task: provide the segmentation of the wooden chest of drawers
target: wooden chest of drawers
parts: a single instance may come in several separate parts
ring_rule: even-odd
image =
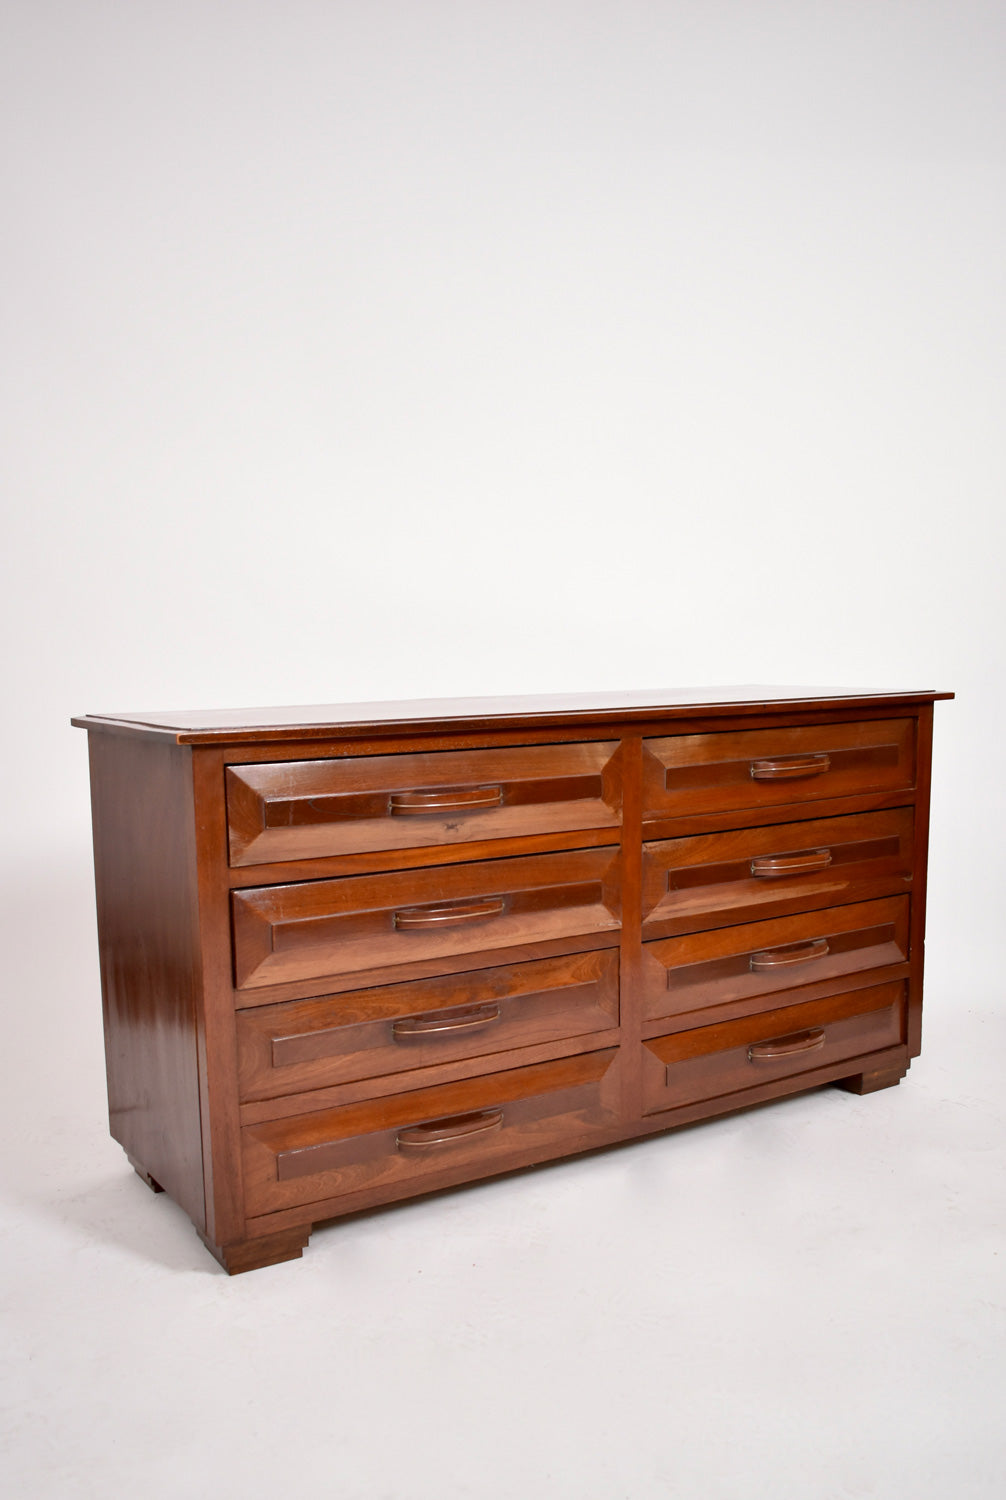
[[[485,699],[227,713],[89,715],[72,721],[89,731],[95,863],[111,1131],[147,1183],[177,1199],[216,1258],[232,1273],[299,1256],[314,1224],[341,1214],[614,1143],[830,1082],[861,1093],[898,1082],[920,1045],[931,729],[935,692],[864,693],[754,688],[587,698]]]

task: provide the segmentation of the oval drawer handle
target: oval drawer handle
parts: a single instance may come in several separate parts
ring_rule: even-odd
[[[394,912],[394,926],[401,930],[415,930],[433,927],[440,928],[495,917],[503,914],[505,906],[503,898],[483,898],[464,902],[399,910]]]
[[[397,1150],[405,1154],[416,1153],[461,1142],[473,1136],[494,1131],[502,1127],[504,1116],[502,1108],[453,1117],[406,1128],[398,1132],[396,1139]]]
[[[775,878],[795,874],[806,873],[826,868],[833,862],[830,849],[773,855],[764,855],[753,858],[750,863],[751,875],[757,878]]]
[[[389,801],[389,810],[392,815],[416,815],[477,810],[501,805],[503,800],[503,789],[501,785],[464,789],[444,789],[426,792],[410,791],[392,794]]]
[[[821,1028],[815,1028],[811,1030],[755,1044],[748,1048],[748,1058],[752,1061],[766,1061],[817,1050],[823,1046],[825,1041],[825,1031]]]
[[[397,1041],[454,1033],[484,1026],[500,1019],[500,1005],[494,1003],[471,1007],[451,1013],[443,1012],[401,1019],[394,1022],[392,1028],[393,1037]]]
[[[758,972],[804,963],[823,958],[829,954],[829,945],[827,939],[819,939],[772,950],[765,950],[750,955],[749,966],[751,971]]]
[[[760,780],[793,779],[827,773],[831,764],[829,755],[825,752],[751,761],[750,774],[753,779]]]

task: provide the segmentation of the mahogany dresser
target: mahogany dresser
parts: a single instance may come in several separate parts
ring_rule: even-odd
[[[300,1256],[317,1221],[596,1148],[833,1082],[860,1094],[899,1082],[920,1046],[932,714],[936,691],[885,693],[760,688],[616,696],[432,701],[259,711],[90,715],[72,720],[89,732],[96,887],[111,1130],[144,1180],[184,1207],[213,1255],[232,1273]]]

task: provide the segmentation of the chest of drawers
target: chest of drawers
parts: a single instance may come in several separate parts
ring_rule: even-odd
[[[73,720],[88,733],[110,1129],[149,1186],[167,1191],[188,1213],[211,1252],[232,1273],[300,1256],[314,1224],[350,1212],[631,1139],[831,1082],[861,1094],[900,1081],[920,1045],[932,703],[950,693],[748,689],[596,697],[458,700],[222,713],[89,715]]]

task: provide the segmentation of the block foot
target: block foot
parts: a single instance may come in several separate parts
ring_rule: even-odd
[[[204,1235],[200,1235],[208,1250],[230,1275],[234,1275],[301,1257],[310,1237],[312,1226],[308,1225],[222,1246],[217,1245]]]
[[[136,1173],[147,1186],[155,1193],[162,1193],[164,1190],[160,1183],[150,1174],[146,1170],[138,1161],[127,1153],[127,1158]]]
[[[907,1068],[896,1067],[861,1073],[836,1081],[836,1086],[846,1091],[861,1095],[897,1085],[907,1073]]]

